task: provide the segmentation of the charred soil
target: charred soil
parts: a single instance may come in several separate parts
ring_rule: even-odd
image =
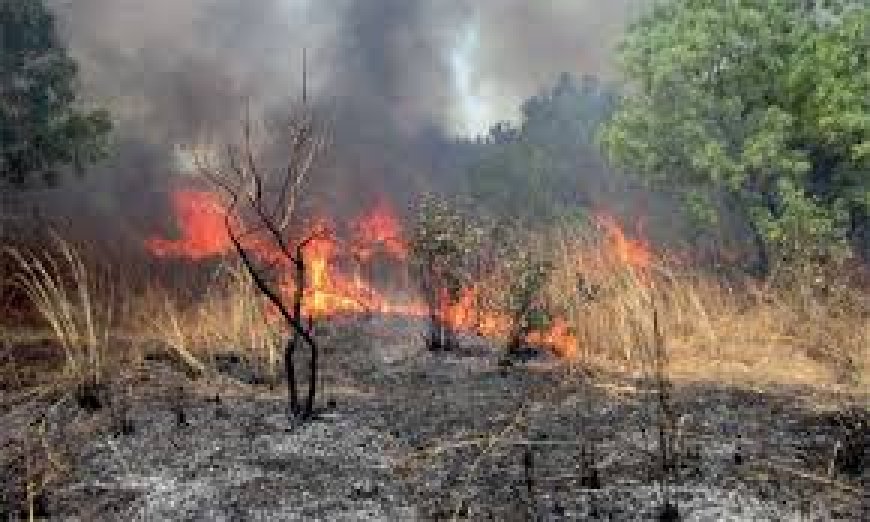
[[[564,363],[542,356],[505,365],[499,353],[482,346],[435,354],[411,346],[420,345],[420,326],[374,319],[350,328],[334,329],[326,337],[320,413],[305,423],[288,419],[283,385],[245,384],[225,361],[217,374],[192,380],[169,361],[153,357],[116,374],[106,386],[104,406],[93,412],[78,406],[74,395],[59,388],[24,389],[10,386],[1,392],[0,439],[3,449],[2,518],[22,516],[30,505],[46,518],[92,520],[569,520],[726,519],[759,520],[823,519],[860,520],[867,473],[868,412],[865,397],[830,397],[808,388],[747,389],[708,383],[681,383],[670,388],[668,420],[662,415],[658,386],[653,380],[568,369]],[[671,451],[665,460],[660,452],[663,428]]]

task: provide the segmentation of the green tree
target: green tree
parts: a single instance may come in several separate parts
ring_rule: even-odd
[[[661,2],[630,28],[621,48],[621,65],[632,85],[613,118],[603,127],[599,140],[612,162],[679,191],[696,215],[713,224],[718,216],[711,199],[724,196],[727,208],[740,211],[754,233],[762,272],[767,274],[779,264],[792,262],[810,250],[823,259],[840,250],[844,240],[865,233],[870,209],[870,14],[866,0],[686,0]]]
[[[0,0],[0,182],[23,184],[30,182],[35,176],[50,180],[56,178],[58,166],[72,166],[80,172],[84,165],[101,157],[106,152],[107,136],[111,128],[110,116],[103,110],[86,110],[81,108],[76,91],[77,67],[58,37],[54,18],[41,0]]]
[[[525,101],[521,108],[522,119],[518,127],[502,122],[491,129],[478,159],[468,171],[469,191],[497,213],[522,217],[537,221],[557,216],[581,203],[588,203],[588,189],[593,180],[604,178],[604,165],[593,139],[600,124],[610,118],[616,98],[614,92],[594,77],[586,76],[577,81],[570,74],[562,74],[553,87]]]

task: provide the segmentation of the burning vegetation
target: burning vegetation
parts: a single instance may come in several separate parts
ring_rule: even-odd
[[[334,89],[310,85],[308,51],[303,51],[299,100],[273,107],[272,89],[246,77],[273,39],[262,34],[230,58],[187,56],[177,74],[154,73],[195,89],[177,108],[184,124],[160,126],[170,103],[166,84],[126,97],[101,96],[116,114],[115,144],[107,111],[90,108],[74,89],[77,71],[42,0],[0,2],[0,354],[0,519],[382,519],[387,520],[860,519],[866,481],[870,347],[868,308],[870,114],[866,60],[870,12],[862,2],[672,1],[633,13],[618,54],[622,85],[567,73],[519,106],[517,122],[500,122],[478,137],[454,137],[445,126],[454,113],[420,116],[431,103],[416,99],[420,85],[450,70],[466,111],[486,113],[475,89],[499,63],[471,71],[471,56],[496,52],[483,42],[494,21],[469,22],[456,49],[440,49],[444,35],[415,20],[432,15],[454,22],[454,7],[428,11],[418,0],[350,2],[335,24],[343,43],[330,59],[343,66]],[[266,27],[281,1],[240,8],[231,0],[216,0],[197,26]],[[408,55],[438,49],[425,59],[393,58],[382,48],[407,45],[409,26],[420,32]],[[78,51],[92,75],[113,68],[91,43]],[[517,7],[505,0],[506,13],[567,15],[580,8]],[[179,1],[176,24],[198,11],[193,0]],[[94,180],[99,169],[119,171],[116,186]],[[246,99],[242,122],[230,116],[229,100]],[[420,64],[452,56],[444,70],[422,72]],[[145,48],[139,66],[162,64]],[[409,94],[404,74],[421,73]],[[77,182],[66,171],[95,171]],[[170,151],[192,150],[173,165]],[[287,78],[272,69],[263,84]]]
[[[513,230],[499,229],[453,215],[435,215],[452,212],[445,202],[430,198],[413,209],[419,214],[415,229],[406,233],[392,207],[383,202],[351,221],[340,233],[329,217],[310,218],[308,228],[298,236],[307,268],[302,284],[302,317],[316,319],[365,314],[393,315],[431,318],[433,330],[447,329],[453,332],[477,333],[497,340],[513,330],[518,330],[511,342],[514,349],[523,343],[549,349],[568,360],[577,356],[579,340],[571,334],[564,318],[555,316],[546,324],[532,325],[531,314],[550,315],[543,307],[544,291],[550,271],[543,261],[530,261],[527,254],[516,251],[508,253],[508,242],[531,242]],[[155,237],[145,240],[146,251],[157,258],[180,258],[193,263],[236,255],[230,230],[239,227],[229,203],[219,193],[208,190],[179,189],[170,194],[179,233],[175,240]],[[599,272],[607,270],[634,278],[643,286],[649,286],[655,255],[648,239],[628,237],[614,216],[600,212],[592,220],[602,236],[596,252],[575,252],[574,264],[582,271],[595,256]],[[300,285],[293,273],[292,261],[280,261],[280,254],[264,234],[249,235],[238,242],[259,261],[276,267],[280,293],[288,299]],[[431,333],[430,349],[451,349],[450,332]],[[393,282],[382,289],[370,276],[379,271]],[[496,277],[517,278],[516,288],[506,289]],[[415,298],[418,289],[412,286],[412,272],[419,277],[423,298]],[[495,304],[499,300],[511,299],[516,302]]]

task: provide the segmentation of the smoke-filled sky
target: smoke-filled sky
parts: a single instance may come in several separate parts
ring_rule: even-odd
[[[116,119],[114,158],[96,167],[87,184],[78,183],[80,197],[65,190],[62,204],[119,217],[109,221],[146,229],[167,216],[168,192],[188,179],[180,175],[183,155],[173,154],[177,146],[204,145],[214,147],[236,142],[246,103],[252,104],[254,123],[280,115],[301,92],[302,48],[308,49],[309,92],[333,114],[332,145],[305,201],[329,212],[351,212],[386,197],[399,207],[421,190],[451,188],[461,176],[444,156],[455,152],[445,146],[445,137],[483,135],[494,122],[517,118],[521,101],[554,84],[559,73],[612,75],[613,50],[628,21],[646,0],[45,0],[56,12],[60,31],[80,65],[82,96],[110,109]]]
[[[519,103],[563,72],[609,74],[613,47],[627,18],[642,0],[101,0],[52,0],[75,56],[81,61],[85,92],[99,98],[108,98],[121,119],[140,125],[155,139],[185,141],[230,121],[237,122],[244,96],[268,106],[299,93],[302,47],[309,48],[312,92],[364,106],[369,115],[379,114],[407,132],[432,124],[456,134],[476,134],[496,121],[515,116]]]

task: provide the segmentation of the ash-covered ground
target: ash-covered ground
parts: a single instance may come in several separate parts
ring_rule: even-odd
[[[660,520],[665,502],[675,507],[681,520],[867,520],[868,409],[862,398],[824,397],[808,389],[747,390],[710,384],[673,385],[664,403],[670,415],[662,415],[661,387],[650,380],[567,369],[563,363],[543,356],[505,366],[498,351],[466,338],[463,349],[450,353],[429,353],[422,348],[420,324],[380,319],[334,329],[321,337],[324,353],[319,418],[306,422],[288,421],[283,386],[248,385],[252,373],[231,346],[220,362],[221,375],[190,380],[174,363],[157,358],[117,375],[103,392],[105,406],[94,413],[80,407],[70,394],[50,394],[50,400],[28,402],[22,392],[3,391],[3,452],[16,452],[30,436],[31,458],[5,459],[4,517],[17,518],[23,492],[18,479],[42,457],[64,456],[63,471],[34,497],[37,511],[52,520]],[[663,458],[661,440],[672,450]]]

